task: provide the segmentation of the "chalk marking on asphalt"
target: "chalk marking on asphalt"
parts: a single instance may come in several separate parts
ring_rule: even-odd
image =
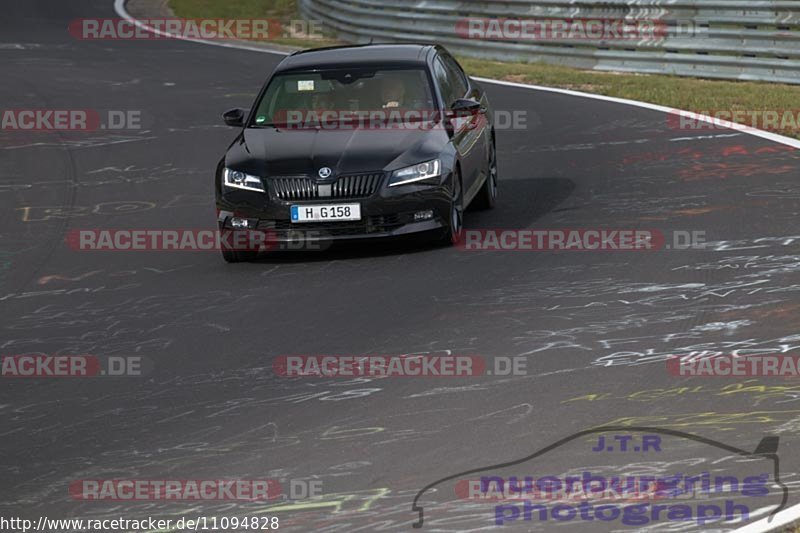
[[[37,147],[51,147],[60,148],[65,147],[72,149],[95,148],[127,143],[157,139],[157,137],[144,137],[138,138],[108,141],[99,140],[95,141],[89,140],[67,141],[62,143],[43,142],[39,142],[22,145],[0,146],[0,150],[10,150],[23,149]]]
[[[694,119],[762,138],[777,143],[800,149],[800,140],[756,129],[751,126],[747,126],[700,114],[645,102],[557,88],[511,82],[473,76],[475,80],[486,83],[561,94],[627,105],[670,114],[687,113]],[[288,56],[291,52],[270,49],[235,43],[226,43],[185,37],[168,33],[149,26],[135,18],[124,8],[128,0],[114,0],[114,9],[119,16],[141,28],[156,34],[181,40],[222,47],[246,50],[277,55]]]
[[[729,138],[741,136],[741,133],[734,133],[732,134],[703,135],[697,136],[686,137],[682,137],[672,138],[668,140],[671,142],[679,142],[699,140],[703,140],[725,138]]]

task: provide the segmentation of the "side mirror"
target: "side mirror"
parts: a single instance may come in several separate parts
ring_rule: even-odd
[[[454,116],[462,116],[484,112],[485,110],[480,102],[472,99],[461,98],[456,100],[451,106],[451,110]]]
[[[227,111],[223,113],[223,119],[226,125],[234,127],[243,127],[245,118],[245,111],[239,108],[235,108]]]

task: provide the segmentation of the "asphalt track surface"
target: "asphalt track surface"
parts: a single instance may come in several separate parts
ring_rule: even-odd
[[[416,492],[439,478],[524,457],[578,431],[609,424],[680,430],[751,452],[765,435],[780,435],[780,477],[790,489],[789,505],[800,502],[796,429],[800,428],[800,387],[789,379],[678,378],[664,370],[667,355],[734,350],[796,354],[800,346],[799,155],[796,150],[737,132],[685,132],[669,128],[664,114],[622,105],[496,85],[487,87],[496,109],[527,112],[527,129],[498,132],[501,199],[495,211],[467,213],[466,228],[613,228],[705,231],[707,249],[630,252],[476,252],[399,243],[312,253],[269,255],[252,264],[228,265],[214,252],[80,252],[65,245],[65,234],[76,228],[214,229],[212,170],[235,132],[220,123],[222,110],[247,106],[281,56],[174,41],[78,41],[65,31],[70,21],[83,17],[115,18],[111,1],[13,2],[0,20],[3,109],[126,109],[142,111],[143,130],[32,134],[4,131],[0,137],[0,353],[26,353],[142,356],[152,367],[144,378],[6,379],[0,389],[2,516],[84,517],[279,516],[282,529],[297,531],[407,531],[418,515],[410,508]],[[287,354],[389,354],[450,352],[487,358],[523,356],[527,375],[456,378],[321,379],[278,377],[271,371],[275,357]],[[258,478],[322,480],[323,499],[263,502],[79,501],[69,496],[68,486],[77,479],[153,479]],[[585,470],[666,474],[706,469],[736,476],[750,464],[721,449],[684,438],[665,437],[661,453],[591,453],[593,438],[583,437],[515,470],[519,474],[543,475]],[[422,496],[428,531],[493,530],[493,512],[440,489]],[[619,522],[533,521],[505,524],[506,531],[731,530],[731,523],[660,522],[628,527]]]

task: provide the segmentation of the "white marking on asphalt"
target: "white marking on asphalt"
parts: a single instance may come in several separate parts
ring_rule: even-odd
[[[788,525],[800,519],[800,503],[778,513],[773,517],[769,517],[759,520],[741,528],[735,530],[731,533],[763,533],[775,530],[780,527]]]
[[[670,142],[678,142],[687,141],[704,140],[711,139],[728,138],[741,136],[741,133],[734,133],[730,134],[726,134],[708,135],[688,137],[681,137],[669,139]]]
[[[105,141],[100,140],[96,141],[89,140],[83,141],[69,141],[61,143],[57,143],[39,142],[22,145],[4,146],[0,146],[0,150],[12,150],[38,147],[71,148],[75,149],[86,148],[93,148],[113,145],[126,143],[143,141],[156,139],[158,137],[142,137],[144,138],[125,139],[121,140]]]

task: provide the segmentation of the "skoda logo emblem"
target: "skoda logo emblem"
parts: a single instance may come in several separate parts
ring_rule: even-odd
[[[325,179],[331,176],[332,172],[331,168],[327,167],[323,167],[319,169],[318,174],[320,178]]]

